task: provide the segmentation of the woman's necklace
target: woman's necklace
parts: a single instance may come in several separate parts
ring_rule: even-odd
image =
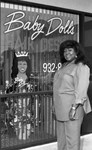
[[[65,62],[63,65],[63,67],[68,66],[70,64],[74,63],[75,62],[75,58],[74,60]]]

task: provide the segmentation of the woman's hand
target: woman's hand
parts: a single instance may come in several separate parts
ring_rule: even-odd
[[[75,120],[76,108],[75,106],[72,106],[70,110],[69,115],[70,120]]]
[[[71,110],[70,108],[69,116],[70,120],[75,120],[76,111],[79,106],[79,105],[83,105],[81,104],[75,104],[77,105],[72,105]]]
[[[79,106],[83,106],[83,104],[81,103],[77,103],[79,104],[72,105],[71,110],[70,108],[69,116],[70,120],[75,120],[75,117],[77,109]]]

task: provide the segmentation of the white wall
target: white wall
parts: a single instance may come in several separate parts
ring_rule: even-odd
[[[58,7],[71,9],[81,11],[92,13],[92,0],[23,0],[26,1],[42,4],[49,5]]]

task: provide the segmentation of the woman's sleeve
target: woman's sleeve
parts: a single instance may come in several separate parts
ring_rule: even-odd
[[[75,80],[74,84],[75,82],[75,103],[78,104],[82,104],[86,101],[87,97],[87,92],[89,84],[90,69],[89,68],[87,65],[84,65],[80,63],[79,65],[78,63],[78,67],[76,73],[74,81]]]

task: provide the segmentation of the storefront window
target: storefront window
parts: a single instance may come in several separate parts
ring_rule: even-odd
[[[74,14],[70,13],[46,9],[28,6],[11,4],[5,3],[1,3],[1,39],[0,60],[0,66],[3,70],[4,74],[3,79],[4,77],[4,82],[7,81],[11,82],[12,81],[11,76],[11,70],[13,62],[14,53],[21,52],[19,51],[24,51],[28,52],[30,59],[30,65],[29,70],[31,71],[30,75],[30,79],[34,80],[35,84],[39,84],[40,86],[41,87],[37,89],[44,90],[52,90],[53,78],[55,71],[60,68],[62,64],[60,63],[59,56],[58,52],[60,43],[64,41],[64,40],[71,39],[79,41],[79,15]]]
[[[60,69],[61,65],[59,55],[59,47],[60,43],[68,39],[79,41],[79,14],[66,12],[58,8],[48,7],[46,8],[39,5],[35,5],[21,1],[17,2],[11,0],[11,2],[1,2],[1,36],[0,59],[0,103],[1,113],[0,115],[1,119],[0,123],[1,141],[1,148],[14,149],[14,147],[21,149],[25,146],[37,144],[44,143],[52,141],[56,139],[56,119],[52,112],[53,100],[53,94],[52,90],[53,86],[53,77],[56,71]],[[28,58],[24,61],[21,60],[17,62],[17,58],[21,56]],[[25,67],[20,67],[22,65]]]

